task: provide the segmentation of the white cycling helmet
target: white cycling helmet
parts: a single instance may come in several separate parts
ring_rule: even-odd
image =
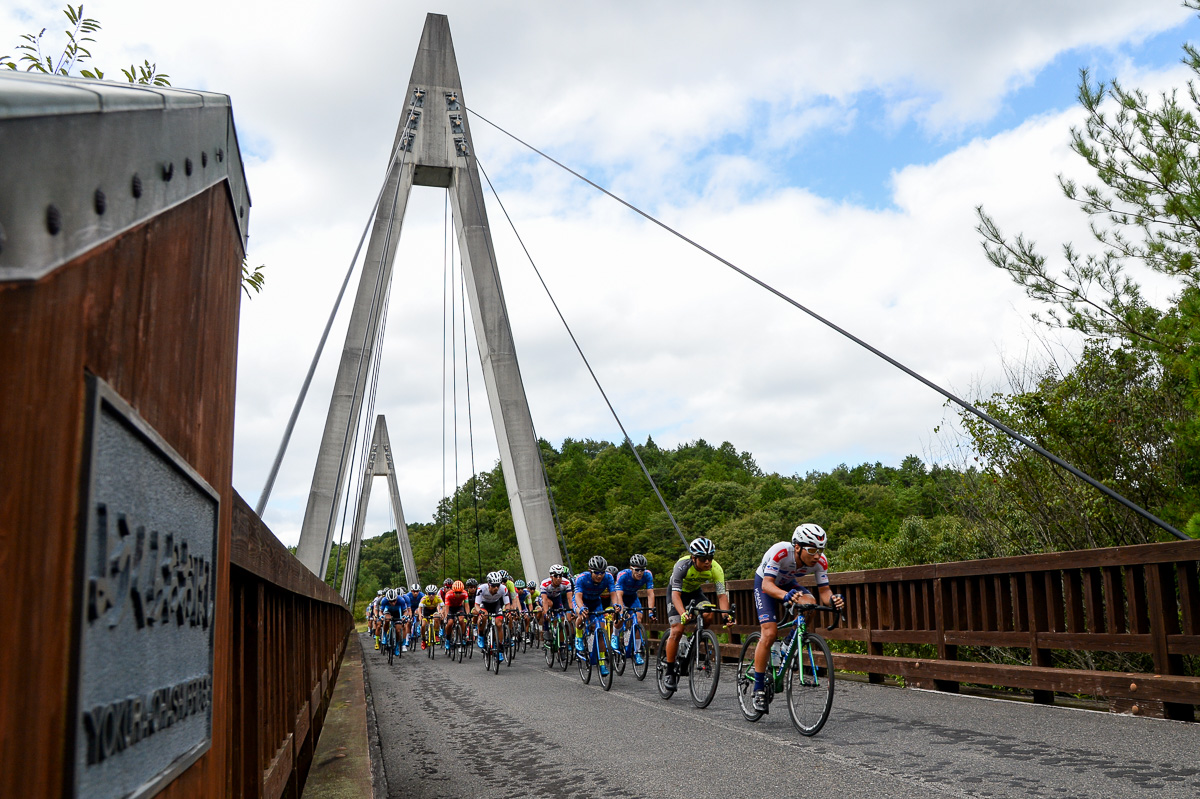
[[[377,596],[382,596],[386,593],[384,589],[381,589],[377,591]]]
[[[410,591],[415,592],[421,592],[421,587],[419,583],[414,582],[410,587]]]
[[[821,550],[825,548],[827,541],[827,534],[821,526],[814,523],[804,523],[795,528],[791,540],[795,547],[815,547]]]
[[[385,598],[390,602],[394,602],[397,598],[397,591],[393,588],[387,590]]]
[[[500,572],[494,571],[487,574],[487,581],[490,586],[498,586],[504,581]]]
[[[555,564],[550,567],[549,572],[550,576],[556,576],[563,577],[567,575],[567,570],[562,564]]]
[[[425,587],[425,593],[430,594],[437,592],[438,588],[435,584],[430,584]]]

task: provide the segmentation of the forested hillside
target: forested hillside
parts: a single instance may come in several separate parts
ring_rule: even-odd
[[[963,483],[960,473],[938,467],[927,468],[918,457],[910,456],[897,468],[876,464],[789,476],[762,473],[749,452],[740,452],[729,442],[715,447],[702,440],[667,450],[650,441],[637,448],[687,538],[705,534],[717,543],[719,559],[730,578],[749,578],[765,550],[804,521],[816,521],[830,532],[830,558],[837,571],[995,555],[951,509]],[[541,444],[567,554],[576,570],[594,553],[622,566],[635,551],[646,555],[654,572],[663,575],[683,552],[683,545],[629,449],[608,443],[567,439],[558,450],[543,440]],[[444,576],[478,577],[492,569],[503,568],[523,576],[501,468],[497,466],[461,487],[455,496],[442,502],[435,521],[408,525],[422,583],[441,582]],[[378,588],[402,583],[400,560],[394,531],[364,542],[358,596],[371,596]]]

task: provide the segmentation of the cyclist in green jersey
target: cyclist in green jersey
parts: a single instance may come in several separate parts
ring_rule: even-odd
[[[729,601],[723,569],[714,559],[715,545],[710,539],[701,537],[693,540],[688,547],[689,554],[676,563],[669,582],[667,597],[668,620],[671,626],[670,635],[666,646],[664,683],[673,691],[677,686],[676,659],[678,645],[683,633],[683,627],[689,620],[686,608],[691,601],[711,601],[700,587],[707,582],[714,583],[717,596],[717,604],[723,610],[729,610]],[[705,622],[713,626],[717,623],[716,614],[705,614]],[[732,622],[730,616],[722,614],[725,626]]]

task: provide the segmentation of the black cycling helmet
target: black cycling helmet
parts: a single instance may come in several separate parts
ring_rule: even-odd
[[[690,542],[688,548],[689,554],[693,557],[712,557],[715,553],[715,545],[710,539],[703,537],[699,537]]]
[[[619,572],[618,568],[614,565],[609,565],[607,568],[607,572],[615,577],[616,577]]]
[[[453,585],[454,579],[447,577],[443,582],[443,586],[449,588]]]
[[[474,578],[469,578],[466,582],[466,586],[469,588],[474,588],[478,586],[478,581]]]
[[[594,572],[601,573],[606,571],[608,565],[606,560],[603,556],[597,555],[591,558],[588,563],[588,570]]]
[[[643,554],[634,554],[629,561],[629,567],[636,569],[645,569],[648,565],[647,560]]]

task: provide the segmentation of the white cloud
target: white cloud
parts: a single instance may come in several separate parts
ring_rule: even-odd
[[[1081,2],[821,4],[635,3],[603,4],[446,2],[438,9],[449,16],[468,105],[601,180],[696,239],[946,387],[958,390],[1000,379],[1000,353],[1022,349],[1030,307],[1020,291],[985,262],[974,227],[974,207],[982,203],[1008,232],[1024,231],[1048,247],[1087,236],[1082,218],[1060,195],[1053,175],[1077,168],[1065,144],[1075,110],[1034,118],[1005,133],[971,142],[931,164],[894,164],[892,209],[870,210],[782,184],[773,164],[809,139],[844,135],[859,126],[864,92],[882,98],[888,125],[916,124],[935,141],[992,120],[1008,96],[1056,58],[1079,48],[1118,48],[1182,23],[1190,12],[1177,6],[1120,0]],[[921,450],[944,413],[941,397],[522,149],[475,119],[475,146],[633,438],[670,446],[699,437],[752,450],[762,468],[785,473],[867,458],[893,460]],[[401,108],[425,11],[407,4],[216,2],[200,5],[106,0],[86,10],[101,20],[96,62],[112,74],[129,62],[157,61],[177,85],[225,92],[232,97],[252,195],[251,261],[268,264],[266,292],[242,306],[234,484],[253,504],[379,184]],[[442,194],[415,192],[400,242],[377,410],[387,415],[408,517],[424,521],[442,493]],[[565,436],[615,439],[619,434],[493,202],[489,210],[526,387],[538,433],[557,443]],[[281,539],[296,540],[346,322],[344,311],[332,333],[265,518]],[[490,469],[497,456],[470,334],[476,466]],[[12,40],[35,19],[58,25],[59,3],[25,1],[0,12]],[[1171,85],[1181,77],[1129,64],[1121,76],[1136,85]],[[370,523],[376,531],[387,525],[386,491],[374,489]],[[460,434],[460,480],[468,468],[465,432]]]

